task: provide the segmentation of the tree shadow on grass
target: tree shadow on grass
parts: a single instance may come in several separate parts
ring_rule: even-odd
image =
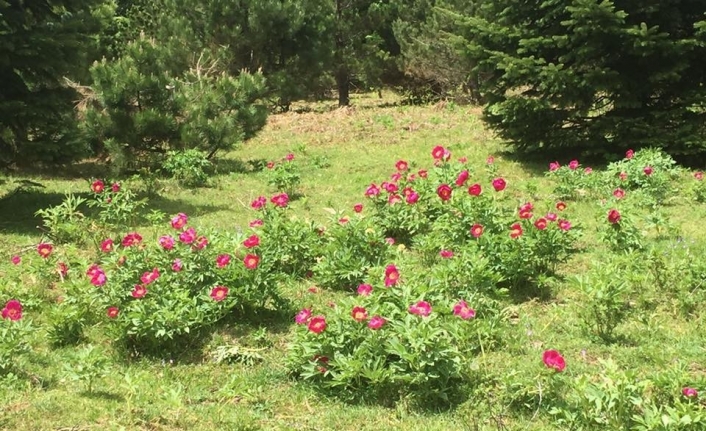
[[[91,391],[85,390],[79,393],[80,396],[86,398],[94,400],[98,400],[113,401],[124,402],[125,398],[122,395],[102,390],[95,390]]]
[[[45,179],[59,179],[68,180],[98,178],[104,178],[109,174],[109,169],[107,165],[97,160],[86,160],[62,166],[43,166],[41,165],[20,167],[12,171],[17,175],[42,178]]]

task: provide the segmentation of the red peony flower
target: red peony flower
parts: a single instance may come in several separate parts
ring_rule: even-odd
[[[254,219],[256,220],[252,220],[249,224],[250,227],[254,228],[263,226],[263,220],[259,219]]]
[[[246,268],[252,270],[257,268],[260,260],[259,256],[251,254],[247,254],[244,259],[243,261],[245,265]]]
[[[409,307],[409,313],[417,315],[425,317],[431,314],[432,309],[429,303],[425,301],[420,301],[414,304]]]
[[[165,235],[160,237],[158,241],[160,245],[163,249],[168,250],[172,250],[174,247],[175,241],[173,237],[169,235]]]
[[[119,309],[117,307],[113,306],[110,307],[109,306],[106,312],[106,313],[109,318],[113,319],[117,318],[119,313]]]
[[[183,229],[186,225],[188,220],[188,216],[184,213],[179,213],[171,219],[171,226],[175,229],[179,230]]]
[[[386,287],[390,287],[396,285],[399,280],[399,272],[396,266],[392,264],[386,266],[385,273],[385,278],[384,282]]]
[[[68,266],[65,262],[58,262],[57,265],[57,271],[59,275],[62,279],[63,280],[68,274],[69,267]]]
[[[368,316],[367,311],[365,308],[359,306],[355,306],[352,310],[351,314],[354,320],[358,321],[356,322],[361,322],[367,320]]]
[[[295,317],[295,323],[300,325],[308,322],[311,316],[312,312],[313,311],[309,308],[303,308]]]
[[[360,203],[356,204],[355,204],[353,208],[355,213],[361,213],[363,209],[363,205]]]
[[[120,191],[121,187],[119,183],[114,183],[111,185],[111,189],[113,193],[118,193]]]
[[[482,189],[480,184],[476,183],[472,185],[471,185],[468,190],[469,195],[474,196],[478,196],[482,193]]]
[[[560,165],[558,161],[554,161],[556,162],[551,162],[549,165],[549,171],[552,172],[553,172],[559,169],[560,167]]]
[[[417,173],[417,175],[421,178],[426,179],[428,177],[428,173],[427,170],[419,170]]]
[[[258,236],[256,235],[252,235],[245,240],[244,240],[243,244],[245,248],[252,248],[257,246],[260,244],[260,240]]]
[[[286,207],[288,204],[289,200],[289,196],[285,193],[281,193],[276,195],[275,195],[271,198],[271,202],[276,206],[282,208]]]
[[[272,161],[268,161],[266,165],[267,169],[273,169],[275,167],[275,163]]]
[[[377,330],[381,328],[386,322],[386,320],[382,317],[378,315],[372,317],[368,323],[368,327],[373,330]]]
[[[2,310],[1,315],[3,319],[14,321],[20,320],[22,317],[22,306],[20,302],[16,299],[12,299],[7,302],[5,306]]]
[[[417,192],[413,191],[407,195],[406,196],[406,202],[411,205],[417,203],[419,199],[419,195]]]
[[[458,176],[455,182],[456,186],[460,187],[464,186],[469,177],[469,171],[467,170],[463,170]]]
[[[285,160],[289,161],[293,161],[295,157],[296,156],[292,153],[290,153],[285,156]]]
[[[213,300],[218,302],[224,300],[227,296],[230,290],[226,287],[221,285],[218,285],[212,289],[210,295]]]
[[[397,170],[400,171],[406,171],[408,168],[408,164],[407,162],[403,160],[399,160],[398,162],[397,160],[396,166],[395,164]]]
[[[12,264],[15,265],[19,265],[21,262],[21,257],[18,255],[13,255],[11,259]]]
[[[694,173],[694,178],[699,181],[702,181],[704,177],[704,175],[702,171],[699,171]]]
[[[470,319],[475,318],[476,314],[475,310],[468,307],[467,303],[463,299],[454,306],[453,310],[453,314],[465,320],[469,320]]]
[[[322,332],[326,329],[327,324],[324,315],[318,315],[311,318],[308,325],[308,330],[314,333],[318,334]]]
[[[608,220],[611,224],[615,224],[619,222],[621,218],[621,216],[620,212],[616,209],[611,209],[608,214]]]
[[[147,291],[146,287],[144,285],[138,284],[136,285],[135,285],[133,290],[131,293],[132,297],[138,299],[142,298],[146,295]]]
[[[643,170],[644,174],[648,176],[650,176],[653,172],[653,168],[650,166],[646,166]]]
[[[618,188],[613,191],[613,196],[617,199],[622,199],[625,195],[625,191],[620,188]]]
[[[554,221],[556,221],[558,217],[557,214],[550,212],[546,214],[546,219],[553,222]]]
[[[103,252],[107,253],[112,251],[113,249],[114,243],[112,239],[108,238],[108,239],[103,240],[100,247],[102,252]]]
[[[216,266],[219,268],[223,268],[229,264],[231,260],[231,256],[228,254],[222,254],[217,256],[216,261]]]
[[[396,183],[401,179],[402,175],[400,172],[396,172],[392,174],[391,174],[390,178],[393,183]]]
[[[53,250],[53,245],[49,243],[39,243],[37,247],[37,251],[40,256],[45,259],[49,257],[51,254]]]
[[[564,231],[569,231],[571,228],[571,224],[569,221],[565,220],[561,219],[563,220],[559,220],[558,224],[560,229]]]
[[[579,164],[578,160],[571,160],[568,165],[569,169],[574,170],[575,170],[578,168]]]
[[[516,223],[511,226],[510,235],[511,238],[515,239],[519,237],[523,234],[523,230],[521,225],[518,223]]]
[[[484,229],[482,225],[478,224],[474,224],[471,228],[470,231],[471,235],[475,238],[479,238],[482,234]]]
[[[452,190],[450,186],[446,184],[441,184],[437,189],[437,194],[442,200],[443,201],[447,201],[449,200],[451,196]]]
[[[555,350],[548,350],[543,353],[543,362],[548,368],[556,370],[558,372],[562,372],[565,368],[566,365],[565,360],[559,352]]]
[[[547,220],[544,218],[540,218],[535,221],[534,225],[537,229],[541,230],[545,230],[547,226]]]
[[[399,188],[396,184],[387,182],[385,182],[381,185],[388,193],[393,194],[397,192],[398,192]]]
[[[561,201],[556,203],[556,209],[559,211],[563,211],[565,210],[567,206],[564,202]]]
[[[632,159],[634,156],[634,151],[631,149],[630,149],[626,151],[626,159]]]
[[[373,289],[371,285],[367,284],[360,284],[357,289],[357,293],[360,295],[364,296],[368,296],[371,294],[372,290]]]
[[[502,178],[497,178],[492,181],[492,185],[494,189],[498,192],[503,191],[506,187],[506,181]]]
[[[105,184],[102,180],[98,179],[99,180],[95,180],[91,185],[91,188],[94,193],[101,193],[103,192],[105,188]]]

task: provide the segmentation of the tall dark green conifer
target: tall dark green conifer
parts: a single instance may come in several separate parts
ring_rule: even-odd
[[[706,41],[704,37],[705,6],[703,0],[646,1],[642,0],[554,0],[527,2],[508,0],[484,2],[479,15],[465,19],[466,54],[479,61],[478,72],[485,76],[483,91],[488,103],[485,109],[486,122],[520,149],[528,151],[554,149],[592,153],[617,152],[629,147],[655,146],[664,147],[674,154],[704,153],[706,149]]]

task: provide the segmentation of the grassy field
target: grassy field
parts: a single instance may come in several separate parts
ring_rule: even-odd
[[[644,290],[633,293],[630,317],[620,324],[617,339],[606,343],[585,332],[580,317],[585,301],[572,277],[602,265],[606,253],[595,234],[602,209],[592,200],[568,201],[567,217],[584,230],[581,249],[535,296],[512,297],[504,304],[507,328],[502,348],[487,352],[473,360],[473,371],[483,371],[469,397],[451,410],[433,411],[411,407],[404,400],[393,407],[342,402],[290,377],[282,362],[294,329],[291,316],[272,315],[259,324],[224,325],[193,351],[172,359],[120,358],[105,339],[92,339],[109,357],[104,376],[96,378],[95,388],[89,392],[84,382],[73,379],[71,371],[86,360],[81,347],[50,348],[38,332],[23,376],[6,376],[0,387],[0,428],[16,430],[261,430],[370,430],[393,429],[418,430],[532,430],[563,429],[553,422],[536,375],[542,370],[541,355],[545,349],[559,349],[567,360],[566,378],[601,375],[605,359],[642,376],[658,374],[668,381],[670,375],[676,392],[690,382],[706,382],[704,315],[699,305],[684,313],[678,294],[669,290],[672,279],[659,288],[647,278],[636,283]],[[539,164],[518,161],[481,125],[479,108],[447,104],[427,107],[384,106],[372,95],[355,99],[355,107],[347,109],[314,108],[312,112],[292,112],[271,117],[265,130],[256,138],[221,159],[210,187],[189,190],[162,179],[159,194],[148,205],[169,214],[185,212],[201,226],[235,231],[254,217],[248,203],[260,194],[272,194],[259,161],[276,160],[291,152],[302,167],[301,197],[291,203],[297,217],[324,222],[332,218],[326,207],[352,214],[352,205],[364,201],[363,193],[368,184],[388,178],[399,158],[419,167],[429,166],[431,147],[443,144],[456,156],[467,156],[469,166],[481,170],[491,154],[517,201],[553,202],[553,184],[543,176],[549,160]],[[101,165],[87,162],[59,171],[12,174],[0,186],[0,239],[0,274],[12,255],[35,246],[42,236],[35,210],[58,204],[66,192],[86,193],[91,178],[106,176]],[[662,244],[681,242],[698,247],[706,242],[701,222],[706,213],[706,207],[681,194],[664,207],[664,216],[678,233],[658,240]],[[343,296],[343,292],[309,291],[312,284],[305,280],[282,287],[296,310],[311,304],[324,304]],[[262,357],[253,363],[217,364],[211,359],[215,347],[224,345],[241,346]],[[8,195],[23,180],[39,184],[24,191]],[[634,278],[640,270],[625,269],[625,275]],[[645,227],[648,239],[657,235]],[[678,183],[692,180],[686,173]],[[137,180],[122,183],[140,186]],[[42,316],[31,317],[39,325]]]

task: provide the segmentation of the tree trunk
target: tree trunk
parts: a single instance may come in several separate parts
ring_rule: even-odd
[[[338,103],[339,107],[349,106],[350,102],[350,91],[348,71],[344,65],[340,65],[338,70],[336,74],[336,80],[338,92]]]

